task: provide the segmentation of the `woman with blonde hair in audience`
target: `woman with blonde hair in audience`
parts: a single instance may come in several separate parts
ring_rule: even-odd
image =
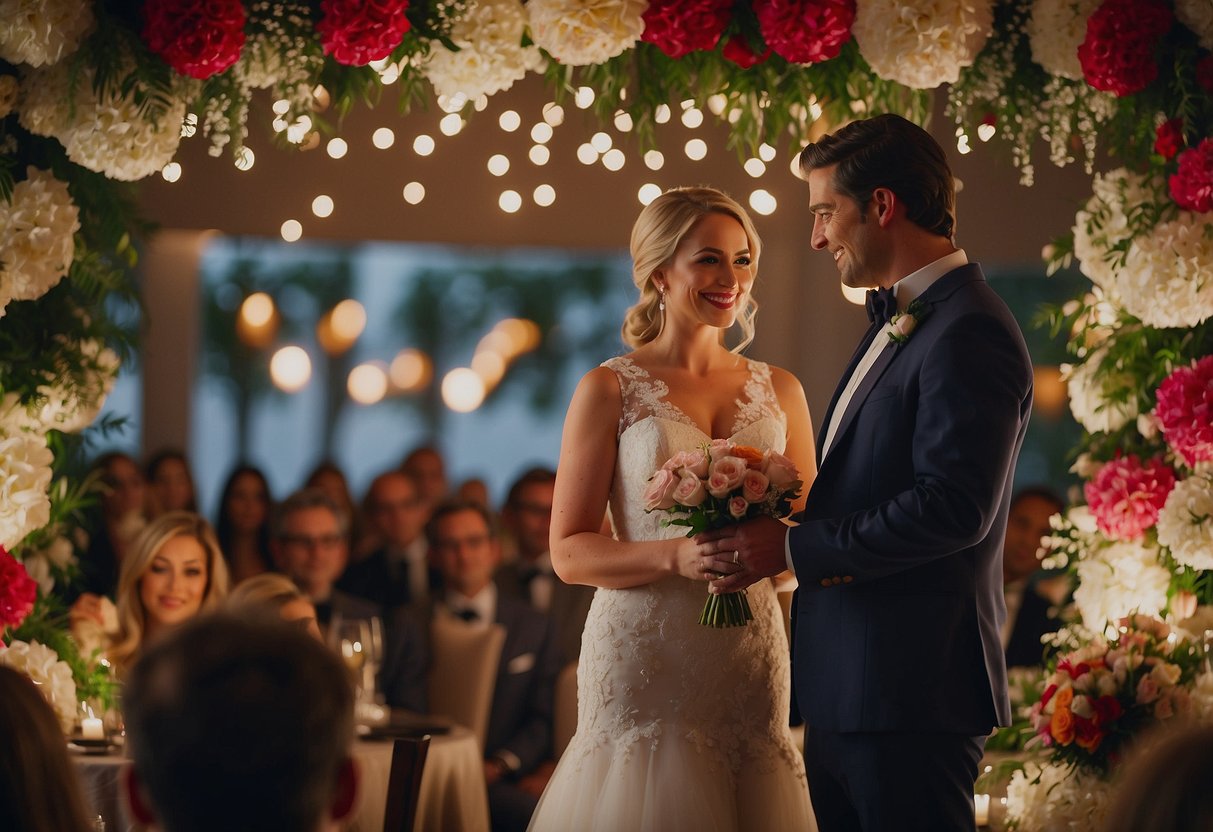
[[[72,769],[62,731],[53,710],[30,679],[12,668],[0,666],[0,701],[5,705],[0,710],[0,758],[0,829],[27,832],[85,832],[93,827],[88,821],[77,775]]]
[[[201,612],[214,609],[228,593],[228,572],[214,533],[208,522],[197,514],[186,512],[169,512],[155,519],[135,539],[121,565],[117,595],[119,629],[106,655],[122,677],[146,644]]]
[[[323,640],[317,620],[315,607],[310,599],[286,576],[278,573],[264,573],[247,579],[236,586],[228,597],[228,607],[237,610],[250,609],[273,610],[285,621],[295,623],[319,640]]]

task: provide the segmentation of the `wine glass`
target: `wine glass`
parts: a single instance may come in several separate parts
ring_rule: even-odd
[[[361,619],[342,619],[334,622],[330,630],[333,647],[337,650],[343,662],[349,671],[357,690],[358,701],[362,702],[366,694],[365,687],[365,669],[368,662],[368,653],[371,648],[371,629],[368,621]],[[370,692],[373,697],[373,685]]]

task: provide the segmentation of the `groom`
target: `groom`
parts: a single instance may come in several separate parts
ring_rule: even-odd
[[[846,286],[869,287],[870,326],[832,399],[817,448],[820,466],[798,526],[790,528],[767,518],[705,535],[704,569],[723,574],[711,591],[730,592],[791,567],[799,582],[793,614],[794,690],[808,726],[805,757],[814,808],[822,830],[973,830],[973,786],[987,733],[1010,720],[1005,667],[999,636],[1005,613],[1001,584],[1003,540],[1015,462],[1026,429],[1032,396],[1032,368],[1020,330],[1007,308],[963,250],[954,247],[954,183],[942,149],[924,130],[898,116],[884,115],[850,124],[804,149],[799,162],[809,184],[813,247],[831,254]]]

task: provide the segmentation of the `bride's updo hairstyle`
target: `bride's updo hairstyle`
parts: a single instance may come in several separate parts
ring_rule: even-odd
[[[630,248],[633,265],[633,280],[640,292],[639,302],[627,311],[622,329],[622,340],[630,347],[635,349],[655,339],[661,331],[663,324],[659,293],[652,279],[653,273],[669,264],[681,240],[699,220],[710,213],[724,214],[738,220],[745,233],[749,244],[752,274],[756,276],[761,242],[749,216],[742,206],[721,191],[706,187],[682,187],[672,189],[659,196],[643,209],[632,230]],[[752,341],[755,331],[756,302],[751,293],[747,293],[737,319],[743,337],[732,351],[739,352]]]

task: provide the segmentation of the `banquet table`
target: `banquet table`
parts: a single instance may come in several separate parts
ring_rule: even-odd
[[[447,734],[433,734],[422,777],[415,828],[421,832],[451,830],[466,832],[486,832],[489,828],[488,803],[481,756],[474,734],[464,727],[451,725]],[[130,817],[121,794],[121,772],[127,761],[119,752],[99,755],[74,754],[74,760],[91,818],[99,815],[104,819],[107,832],[124,832],[144,829]],[[382,831],[392,752],[392,740],[358,739],[353,751],[361,776],[359,806],[348,829],[358,832],[378,832]]]

